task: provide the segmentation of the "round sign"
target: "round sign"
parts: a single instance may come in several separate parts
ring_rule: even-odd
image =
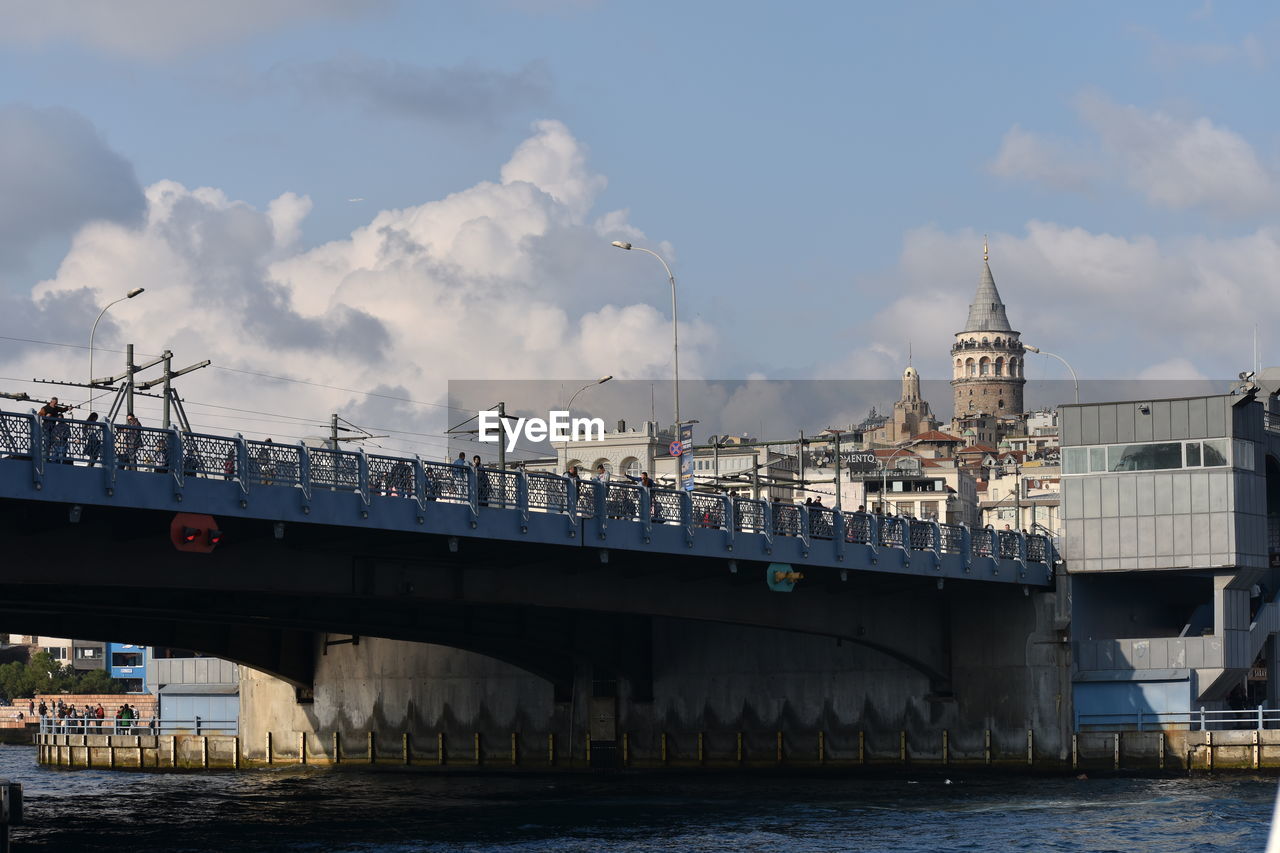
[[[682,455],[683,450],[683,446],[680,440],[673,440],[669,446],[669,452],[671,456],[678,457]]]

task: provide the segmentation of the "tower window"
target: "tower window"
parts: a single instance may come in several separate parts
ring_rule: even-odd
[[[1002,409],[1005,405],[1004,401],[1002,399],[998,401],[998,407]]]

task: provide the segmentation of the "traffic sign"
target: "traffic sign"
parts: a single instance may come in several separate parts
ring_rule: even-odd
[[[682,455],[683,451],[683,446],[680,440],[673,440],[669,446],[669,452],[671,456],[678,457]]]

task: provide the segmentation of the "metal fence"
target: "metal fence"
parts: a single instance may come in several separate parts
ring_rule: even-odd
[[[162,735],[185,734],[236,734],[238,730],[238,720],[221,720],[200,718],[188,719],[163,719],[157,718],[128,720],[111,718],[73,717],[59,718],[52,716],[39,717],[39,735]]]
[[[1207,710],[1202,707],[1198,710],[1178,711],[1146,711],[1139,709],[1131,712],[1111,713],[1075,714],[1075,728],[1078,732],[1099,731],[1134,730],[1138,731],[1177,728],[1196,731],[1242,730],[1280,728],[1280,709],[1270,709],[1260,705],[1252,709],[1226,710]]]
[[[465,503],[481,508],[518,508],[590,519],[602,512],[608,519],[694,526],[791,537],[834,539],[842,523],[845,542],[953,554],[969,548],[974,556],[1048,563],[1055,553],[1044,536],[943,524],[907,518],[784,503],[615,482],[606,484],[547,473],[503,470],[379,455],[136,426],[67,420],[0,412],[0,457],[31,459],[37,445],[41,461],[85,466],[108,465],[115,470],[192,476],[237,481],[247,490],[263,486],[302,487],[357,492],[368,500],[370,496]],[[649,506],[649,519],[641,519],[644,505]]]

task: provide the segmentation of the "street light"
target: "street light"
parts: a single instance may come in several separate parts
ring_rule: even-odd
[[[611,245],[624,250],[636,250],[644,252],[653,256],[659,260],[667,274],[671,286],[673,322],[673,353],[675,412],[675,428],[678,436],[681,423],[680,417],[679,396],[678,334],[678,322],[675,278],[665,260],[657,253],[642,247],[634,247],[631,243],[622,241],[613,241]]]
[[[92,327],[89,342],[89,374],[88,381],[90,385],[90,396],[88,402],[88,407],[91,411],[94,397],[92,384],[94,379],[93,372],[94,339],[97,325],[109,308],[118,303],[135,297],[145,292],[145,288],[139,287],[130,290],[123,296],[107,304],[98,315]]]
[[[571,413],[572,406],[574,401],[578,395],[589,388],[606,383],[612,379],[613,375],[607,375],[599,379],[585,385],[579,389],[572,395],[565,410]]]
[[[1071,374],[1073,380],[1075,399],[1077,406],[1080,402],[1078,380],[1075,371],[1067,361],[1062,357],[1054,353],[1044,351],[1034,346],[1028,345],[1024,345],[1024,349],[1031,352],[1046,355],[1057,359],[1065,365]]]

